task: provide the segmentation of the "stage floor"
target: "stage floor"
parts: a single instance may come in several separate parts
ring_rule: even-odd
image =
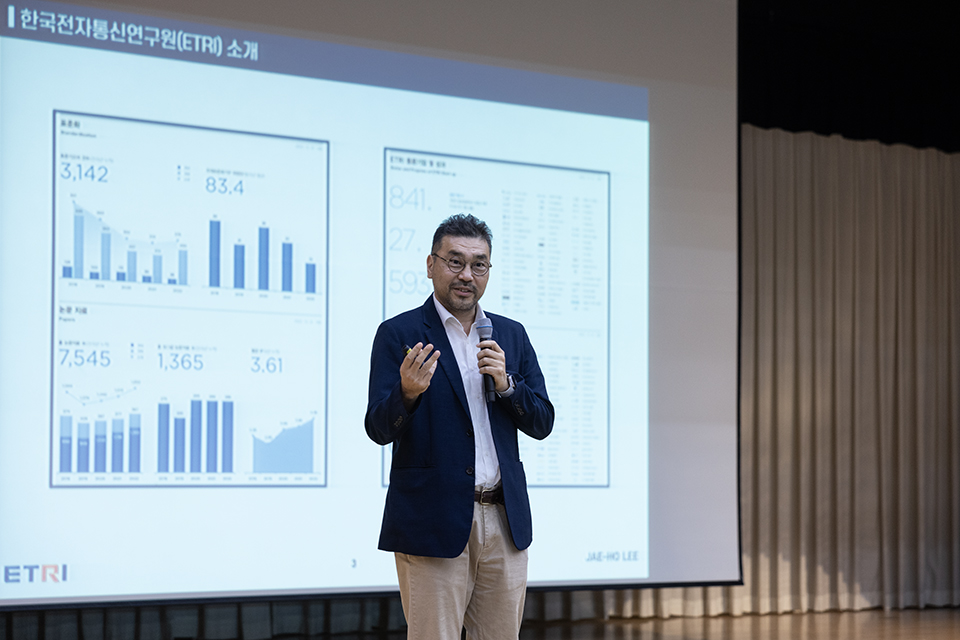
[[[725,616],[709,618],[677,618],[665,620],[613,620],[602,623],[588,623],[525,625],[520,636],[520,640],[586,640],[590,639],[631,640],[953,640],[960,639],[960,609],[946,609],[902,610],[890,611],[874,610],[858,612],[838,612],[731,617]]]

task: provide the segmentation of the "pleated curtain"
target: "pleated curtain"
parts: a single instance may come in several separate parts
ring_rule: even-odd
[[[801,133],[744,127],[741,131],[742,182],[741,241],[740,465],[744,587],[530,593],[525,616],[530,622],[611,618],[731,615],[960,605],[960,155]],[[313,635],[403,628],[398,598],[355,599],[0,613],[0,640],[63,640],[208,638],[257,640],[283,635]]]
[[[766,612],[960,605],[960,155],[830,137],[761,130],[747,126],[742,129],[741,463],[745,588],[731,593],[732,611]]]
[[[740,356],[741,494],[744,587],[673,589],[604,594],[605,614],[615,616],[676,616],[892,608],[960,605],[960,155],[804,133],[764,130],[745,124],[741,130],[741,352]]]
[[[743,586],[537,595],[529,617],[655,617],[754,614],[960,605],[960,154],[745,126],[741,128],[741,261],[740,445]]]

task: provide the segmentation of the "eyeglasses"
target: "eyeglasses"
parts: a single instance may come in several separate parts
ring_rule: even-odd
[[[461,273],[468,264],[459,258],[454,258],[448,259],[431,252],[431,255],[445,262],[450,272],[456,274]],[[472,274],[481,277],[487,274],[492,265],[484,261],[476,261],[469,264]]]

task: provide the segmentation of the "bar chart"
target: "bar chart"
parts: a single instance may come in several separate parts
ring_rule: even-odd
[[[141,473],[141,414],[132,413],[125,416],[95,419],[81,418],[74,423],[74,416],[67,414],[61,415],[59,419],[59,469],[61,473],[70,473],[74,470],[78,473]],[[109,443],[110,455],[106,455]],[[91,432],[94,437],[91,447]]]
[[[130,233],[114,229],[103,223],[98,216],[74,202],[72,220],[72,252],[62,260],[61,277],[84,280],[152,283],[185,286],[189,285],[188,275],[190,260],[188,247],[175,239],[164,241],[131,237]],[[180,232],[174,232],[173,237],[179,236]]]
[[[171,404],[167,402],[157,403],[157,473],[220,473],[234,473],[234,450],[233,446],[234,430],[234,402],[230,400],[206,400],[192,399],[189,406],[189,413],[175,412],[171,416]],[[189,446],[189,464],[187,453]]]
[[[140,412],[117,413],[112,415],[65,412],[58,417],[59,445],[56,452],[57,486],[259,486],[322,486],[325,482],[322,435],[314,416],[291,424],[283,422],[263,436],[261,425],[251,427],[238,408],[235,399],[200,398],[180,402],[161,399],[151,416]]]
[[[188,246],[178,239],[183,235],[180,231],[172,232],[172,239],[164,241],[133,237],[128,233],[109,228],[98,216],[74,202],[72,221],[72,251],[65,254],[61,268],[61,277],[82,280],[174,285],[183,287],[192,285],[189,274],[206,270],[206,285],[211,288],[226,287],[236,289],[254,288],[247,278],[246,244],[238,241],[233,245],[232,264],[225,267],[233,277],[221,285],[221,273],[224,269],[222,226],[221,220],[210,220],[208,225],[207,256],[205,264],[200,265]],[[295,242],[287,240],[279,242],[279,260],[270,242],[271,227],[256,227],[256,260],[252,267],[256,269],[255,290],[293,292],[303,293],[316,294],[317,263],[308,260],[299,260],[299,271],[294,275]],[[271,284],[271,271],[280,273],[279,280]]]
[[[271,259],[276,260],[271,254],[270,227],[259,227],[257,233],[256,290],[264,291],[270,290]],[[208,286],[212,288],[221,287],[222,247],[222,226],[220,220],[209,220]],[[281,248],[279,289],[283,292],[294,292],[294,243],[290,241],[281,241]],[[248,289],[246,274],[246,244],[238,242],[233,245],[232,280],[228,280],[234,289]],[[297,292],[312,294],[316,293],[316,277],[317,265],[308,259],[302,263],[302,273],[297,276]]]
[[[70,121],[71,127],[54,127],[52,322],[50,486],[55,487],[129,487],[326,486],[326,386],[329,144],[325,141],[60,111],[56,122]]]
[[[75,131],[55,130],[54,210],[55,294],[65,299],[153,305],[164,295],[162,304],[226,306],[225,292],[235,304],[279,297],[320,309],[326,296],[327,266],[328,142],[322,141],[63,112],[89,136],[77,136]]]

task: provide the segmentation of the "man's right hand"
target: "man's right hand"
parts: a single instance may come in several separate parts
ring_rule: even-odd
[[[432,343],[425,346],[419,341],[407,354],[400,366],[401,388],[404,405],[407,411],[411,410],[419,397],[428,387],[436,369],[440,352],[434,349]]]

